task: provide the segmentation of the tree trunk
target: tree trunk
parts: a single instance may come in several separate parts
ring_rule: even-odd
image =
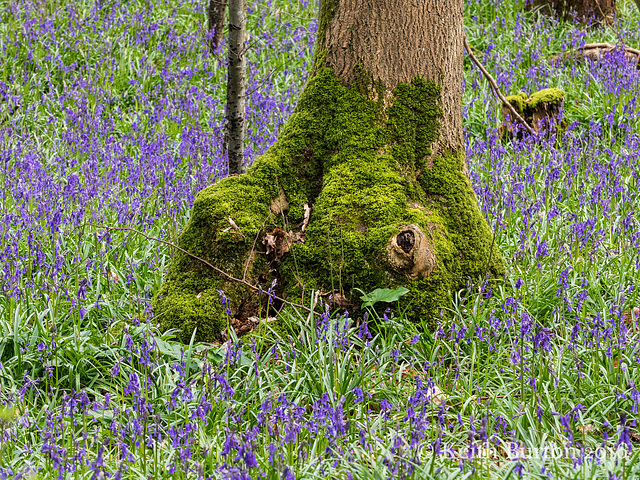
[[[616,0],[532,0],[532,8],[540,7],[544,12],[554,14],[562,18],[569,19],[575,17],[578,21],[585,22],[594,19],[599,22],[607,22],[611,21],[616,11]]]
[[[229,0],[229,27],[228,64],[226,115],[225,135],[224,148],[228,155],[228,173],[232,175],[245,173],[244,156],[244,146],[246,126],[245,119],[246,73],[246,55],[245,48],[246,26],[246,0]]]
[[[367,292],[380,287],[406,286],[411,292],[402,298],[399,307],[410,320],[424,320],[434,327],[452,292],[488,273],[499,277],[504,274],[503,259],[494,244],[490,228],[479,209],[468,177],[462,138],[462,69],[463,47],[462,0],[431,0],[407,4],[400,0],[322,0],[314,69],[294,112],[275,144],[244,175],[226,178],[198,193],[189,222],[179,240],[180,246],[230,274],[267,290],[275,282],[278,296],[307,304],[312,289],[335,307],[358,306],[357,288]],[[225,309],[220,303],[220,289],[231,299],[230,312],[237,319],[266,314],[267,301],[241,283],[231,281],[191,257],[177,252],[154,302],[154,311],[165,328],[179,328],[186,342],[197,326],[197,340],[216,340],[226,324]]]
[[[227,0],[210,0],[207,12],[208,22],[208,30],[213,32],[213,36],[211,37],[209,46],[212,54],[216,51],[223,37],[224,29],[225,12],[227,3]]]

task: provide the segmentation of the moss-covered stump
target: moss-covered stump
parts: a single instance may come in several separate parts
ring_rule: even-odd
[[[505,98],[533,129],[535,133],[539,133],[543,131],[550,132],[554,130],[558,125],[558,119],[561,108],[564,102],[564,92],[556,88],[542,89],[529,97],[523,92]],[[502,110],[503,122],[501,135],[514,136],[517,130],[523,131],[517,120],[513,118],[510,109],[503,105]]]
[[[267,290],[275,279],[277,296],[307,304],[312,289],[356,304],[359,297],[354,288],[367,292],[376,288],[405,286],[411,290],[401,301],[409,319],[435,323],[439,309],[448,303],[450,292],[489,272],[496,277],[504,274],[503,260],[492,240],[492,234],[479,209],[466,173],[464,150],[433,153],[430,146],[437,139],[441,114],[439,85],[420,79],[396,87],[390,98],[379,88],[376,99],[374,85],[355,82],[349,87],[343,85],[329,68],[319,68],[307,85],[292,116],[277,141],[264,156],[257,159],[246,175],[226,178],[198,193],[189,222],[179,240],[179,246],[234,276]],[[178,328],[187,342],[197,326],[196,340],[208,341],[217,340],[227,321],[219,290],[230,298],[230,313],[239,319],[266,313],[266,299],[245,285],[231,281],[192,257],[177,251],[154,302],[154,312],[164,328]],[[304,219],[308,205],[311,215]]]

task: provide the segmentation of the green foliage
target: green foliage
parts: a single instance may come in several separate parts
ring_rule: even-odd
[[[410,290],[404,287],[399,287],[395,289],[377,289],[367,294],[364,294],[359,298],[363,301],[362,306],[364,308],[373,306],[379,302],[391,303],[397,301],[403,296],[407,294]]]

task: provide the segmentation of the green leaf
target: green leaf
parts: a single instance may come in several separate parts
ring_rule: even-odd
[[[16,417],[16,409],[14,408],[0,408],[0,422],[8,423],[9,422],[13,421]]]
[[[369,307],[374,305],[379,302],[385,302],[389,303],[397,301],[402,296],[407,294],[410,290],[404,287],[399,287],[393,290],[387,288],[381,289],[377,289],[368,294],[366,294],[360,297],[363,302],[363,307]]]
[[[158,349],[162,354],[167,355],[181,361],[182,356],[181,355],[182,345],[176,342],[169,342],[156,337],[155,341]]]

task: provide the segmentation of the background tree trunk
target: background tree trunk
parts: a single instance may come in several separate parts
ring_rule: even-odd
[[[229,175],[245,173],[244,154],[245,132],[246,128],[245,113],[246,79],[246,53],[245,49],[246,33],[246,0],[229,0],[229,26],[228,65],[226,115],[226,122],[224,148],[228,155],[228,171]]]
[[[425,320],[433,329],[452,292],[489,273],[500,277],[505,268],[489,227],[480,210],[468,177],[462,137],[462,73],[463,45],[462,0],[432,0],[410,3],[400,0],[322,0],[313,71],[294,112],[275,144],[243,175],[226,178],[198,193],[188,225],[179,240],[180,246],[231,274],[266,289],[275,283],[278,296],[308,305],[312,289],[335,308],[358,308],[360,289],[366,292],[382,287],[406,286],[411,292],[402,298],[399,307],[409,320]],[[234,283],[189,256],[177,253],[154,301],[154,311],[165,328],[179,328],[187,342],[196,326],[198,340],[214,340],[226,324],[225,310],[220,301],[220,289],[231,299],[230,310],[235,319],[267,314],[266,301],[242,284]]]
[[[223,37],[224,29],[225,13],[227,4],[227,0],[210,0],[207,12],[208,24],[208,28],[209,32],[214,31],[210,41],[210,50],[212,54],[216,51]]]
[[[540,7],[547,13],[552,13],[562,18],[569,19],[575,16],[578,20],[583,22],[594,18],[599,22],[611,20],[616,11],[616,0],[533,0],[531,5],[533,8]]]

